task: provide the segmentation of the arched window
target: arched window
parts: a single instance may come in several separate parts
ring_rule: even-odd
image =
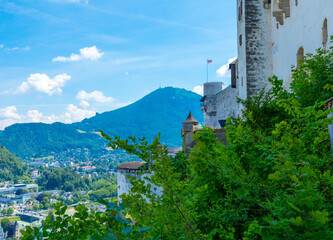
[[[327,23],[327,19],[326,17],[323,24],[322,33],[322,43],[324,47],[326,47],[328,40],[328,28]]]
[[[299,65],[302,64],[302,61],[304,57],[304,50],[303,46],[299,48],[297,54],[297,68],[299,68]]]
[[[240,3],[238,9],[238,20],[240,21],[242,19],[243,11],[243,1],[240,1]]]

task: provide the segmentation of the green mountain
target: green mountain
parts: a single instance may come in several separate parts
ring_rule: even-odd
[[[4,146],[0,144],[0,182],[7,181],[13,181],[22,177],[27,171],[27,166],[23,164],[22,160],[16,157],[7,150]]]
[[[112,136],[116,135],[125,138],[129,136],[145,137],[150,141],[161,132],[161,142],[171,147],[182,145],[181,130],[182,123],[186,118],[190,109],[199,122],[203,122],[203,117],[200,108],[200,95],[183,89],[167,87],[158,89],[132,104],[119,109],[103,113],[77,123],[69,124],[58,123],[50,124],[35,123],[21,124],[15,124],[6,128],[0,136],[0,142],[13,153],[23,158],[34,156],[39,157],[52,155],[56,153],[62,152],[68,149],[85,148],[96,151],[106,147],[106,141],[97,134],[99,129]]]
[[[103,144],[101,138],[97,134],[91,133],[86,133],[79,131],[69,124],[57,123],[50,124],[36,123],[15,124],[6,128],[0,136],[0,141],[9,151],[22,158],[29,157],[45,157],[50,155],[68,150],[68,149],[83,148],[93,149],[98,148],[98,144]]]

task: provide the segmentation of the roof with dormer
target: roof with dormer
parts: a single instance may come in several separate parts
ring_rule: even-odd
[[[194,117],[191,112],[190,110],[188,117],[187,118],[183,123],[198,123],[198,122]]]

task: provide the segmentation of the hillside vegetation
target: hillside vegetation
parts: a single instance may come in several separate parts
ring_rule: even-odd
[[[72,126],[68,124],[58,123],[51,124],[35,123],[31,123],[27,124],[15,124],[6,128],[0,136],[0,141],[13,153],[23,158],[28,156],[31,157],[40,157],[52,155],[52,152],[60,152],[75,148],[88,148],[90,149],[99,148],[99,143],[101,142],[101,138],[97,135],[93,133],[80,133]]]
[[[7,181],[17,181],[18,179],[22,179],[22,177],[27,176],[27,166],[23,164],[22,160],[16,157],[7,150],[4,146],[0,144],[0,182]]]
[[[58,123],[50,124],[37,123],[19,124],[15,124],[6,128],[0,135],[0,142],[13,153],[23,158],[28,157],[43,157],[51,155],[71,149],[80,148],[86,148],[95,152],[106,147],[106,141],[96,133],[100,129],[102,129],[111,136],[118,135],[122,137],[126,137],[134,135],[140,137],[145,137],[151,141],[160,132],[162,135],[161,141],[171,147],[182,145],[182,140],[180,135],[181,123],[185,120],[190,109],[199,122],[203,121],[199,100],[201,96],[193,92],[182,89],[168,87],[158,89],[136,102],[128,106],[112,111],[103,113],[77,123],[69,124]]]

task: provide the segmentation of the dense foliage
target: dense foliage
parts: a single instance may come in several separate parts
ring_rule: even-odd
[[[6,128],[0,136],[0,140],[8,150],[22,158],[29,157],[37,157],[48,156],[71,149],[81,148],[100,149],[102,141],[99,135],[93,133],[79,132],[76,128],[69,124],[57,123],[52,124],[36,123],[27,123],[23,124],[15,124]]]
[[[84,178],[83,178],[73,170],[69,168],[52,168],[50,169],[46,169],[42,172],[40,177],[36,179],[36,182],[41,190],[63,190],[67,192],[72,191],[75,189],[78,190],[87,190],[90,182],[88,175]]]
[[[28,170],[27,165],[23,164],[22,160],[16,157],[8,151],[5,147],[0,144],[0,182],[7,181],[11,181],[16,182],[20,179],[28,179],[29,175],[27,171]]]
[[[91,210],[82,205],[77,206],[74,215],[67,215],[66,213],[67,207],[60,204],[55,204],[55,212],[56,218],[52,215],[47,216],[43,226],[40,230],[38,227],[31,228],[29,225],[23,233],[22,240],[40,240],[44,239],[57,240],[61,239],[66,240],[79,240],[83,239],[96,240],[103,240],[130,239],[127,237],[131,236],[131,239],[140,239],[146,230],[132,225],[132,220],[123,216],[119,218],[119,212],[126,212],[123,205],[118,206],[113,202],[108,203],[102,200],[101,203],[106,204],[106,210],[104,213]]]
[[[275,77],[270,80],[273,87],[269,92],[262,91],[256,97],[245,100],[239,100],[244,106],[242,117],[228,120],[226,129],[228,142],[227,147],[216,140],[212,129],[205,128],[195,134],[196,145],[188,157],[181,153],[174,158],[168,155],[167,148],[160,144],[159,137],[153,143],[133,137],[123,140],[119,137],[112,137],[102,134],[109,141],[110,147],[123,149],[147,162],[149,166],[150,182],[163,188],[163,195],[159,198],[143,180],[131,177],[132,188],[129,194],[122,196],[123,203],[127,205],[123,211],[131,216],[135,221],[135,228],[146,229],[138,235],[133,231],[122,232],[109,239],[241,239],[245,240],[268,239],[333,239],[333,153],[330,147],[329,136],[327,128],[333,121],[327,117],[329,111],[324,110],[325,99],[333,95],[331,79],[326,78],[333,72],[333,52],[321,50],[315,55],[306,57],[302,67],[294,70],[294,82],[290,93],[282,88],[282,81]],[[92,222],[84,221],[91,228],[103,227],[111,220],[121,216],[121,208],[120,212],[111,214],[96,225]],[[303,84],[320,82],[322,76],[326,83],[313,87],[311,91],[301,92]],[[74,229],[79,239],[87,239],[87,233],[81,227]],[[70,236],[73,232],[66,229],[60,233],[53,231],[52,240],[57,236]],[[117,224],[109,228],[109,232],[118,230],[121,225]],[[43,229],[43,233],[55,227],[51,224]],[[70,223],[76,226],[83,221],[79,219]],[[327,62],[320,61],[327,58]]]
[[[43,157],[59,155],[70,150],[81,149],[87,148],[94,158],[100,158],[99,152],[107,145],[106,139],[101,138],[98,130],[102,129],[111,135],[118,135],[123,137],[134,136],[144,136],[151,141],[158,132],[164,132],[161,141],[166,143],[169,146],[181,146],[182,142],[179,136],[180,123],[185,120],[190,108],[199,122],[203,121],[199,103],[200,95],[193,92],[182,89],[168,87],[156,90],[138,101],[125,107],[112,111],[103,113],[77,123],[69,124],[58,123],[50,124],[37,123],[15,124],[5,129],[0,135],[0,140],[8,150],[22,158],[31,157]]]
[[[62,190],[65,192],[74,192],[73,200],[66,203],[72,204],[73,202],[77,202],[89,199],[92,200],[97,200],[103,198],[115,197],[117,192],[116,181],[116,175],[111,175],[107,172],[105,173],[101,172],[96,176],[92,176],[86,175],[82,177],[72,169],[68,168],[52,168],[50,169],[44,169],[40,177],[36,179],[36,182],[39,186],[40,190]],[[80,191],[88,191],[87,196],[83,197],[82,198],[82,194],[78,193]]]

